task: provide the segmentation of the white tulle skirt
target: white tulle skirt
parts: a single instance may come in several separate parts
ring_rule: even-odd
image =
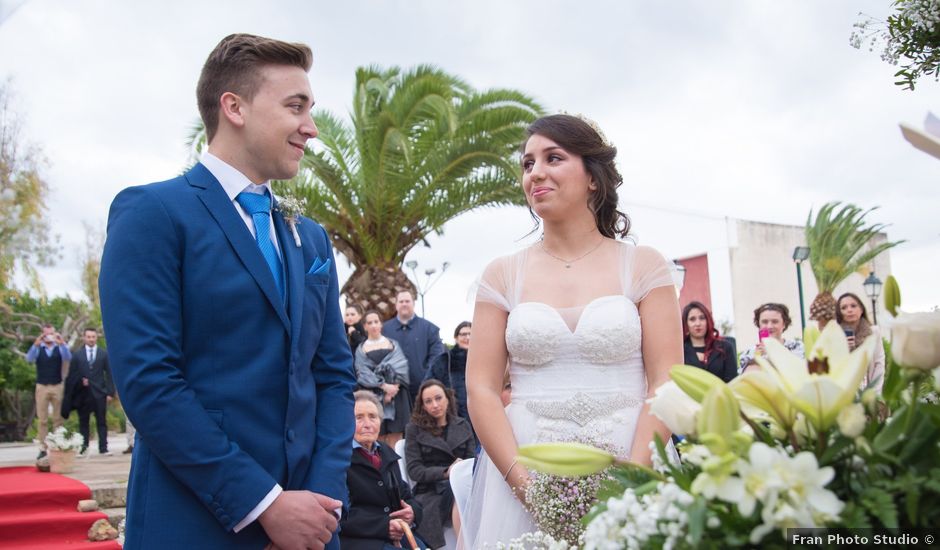
[[[461,548],[476,550],[487,548],[495,549],[497,543],[506,543],[524,534],[537,531],[537,526],[528,511],[514,495],[501,474],[484,451],[479,457],[466,516],[463,520]],[[629,453],[640,411],[640,406],[625,407],[601,418],[596,418],[584,427],[572,422],[538,416],[526,407],[526,403],[515,400],[505,410],[519,445],[549,441],[570,441],[590,439],[600,435],[600,441],[617,441],[616,450],[625,456]]]

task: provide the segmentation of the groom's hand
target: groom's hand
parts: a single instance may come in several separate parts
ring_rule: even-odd
[[[259,517],[259,521],[275,547],[284,550],[322,549],[330,541],[337,526],[337,519],[332,510],[341,506],[341,502],[309,491],[284,491],[275,500]]]

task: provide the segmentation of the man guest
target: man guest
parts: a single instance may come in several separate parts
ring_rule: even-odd
[[[446,352],[439,334],[439,328],[429,321],[416,315],[414,309],[414,298],[411,292],[406,289],[398,293],[396,299],[396,308],[397,316],[384,323],[382,333],[385,337],[393,339],[400,343],[403,352],[408,360],[409,366],[409,391],[412,403],[417,403],[417,391],[426,374],[436,361],[441,360]]]
[[[107,405],[115,395],[115,389],[107,351],[97,345],[98,334],[95,328],[85,328],[83,335],[83,346],[74,353],[66,383],[65,397],[62,412],[62,417],[67,418],[71,410],[76,410],[79,417],[79,430],[84,439],[83,454],[87,451],[90,439],[90,414],[95,415],[99,454],[109,455],[107,436],[108,432],[106,415]]]
[[[49,410],[51,405],[53,427],[58,428],[64,423],[60,413],[64,394],[64,380],[71,358],[71,354],[61,335],[49,323],[45,323],[35,341],[26,354],[26,361],[36,365],[35,401],[38,420],[38,435],[40,450],[37,458],[42,459],[47,453],[46,437],[48,433]]]
[[[237,33],[223,39],[209,55],[197,85],[197,102],[208,139],[208,150],[190,171],[171,180],[123,190],[112,203],[99,283],[103,317],[119,394],[138,433],[129,482],[126,548],[279,548],[338,548],[337,519],[346,500],[345,478],[354,429],[352,392],[356,381],[341,314],[333,252],[324,228],[309,219],[282,210],[271,191],[271,181],[295,177],[308,141],[318,133],[310,112],[314,102],[308,78],[313,56],[308,46]]]

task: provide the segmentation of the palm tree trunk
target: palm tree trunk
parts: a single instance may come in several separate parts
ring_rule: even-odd
[[[814,299],[810,307],[810,319],[816,320],[820,329],[824,328],[830,321],[835,319],[836,315],[836,300],[830,292],[820,292]]]
[[[416,296],[415,286],[401,269],[397,267],[386,267],[365,266],[358,267],[340,291],[345,297],[348,304],[358,304],[366,311],[373,310],[378,311],[384,321],[396,315],[395,305],[397,293],[406,289]]]

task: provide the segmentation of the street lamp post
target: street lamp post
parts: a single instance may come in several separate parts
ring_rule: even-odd
[[[418,262],[414,260],[410,260],[404,263],[412,272],[416,290],[419,296],[421,304],[421,316],[425,317],[425,295],[440,279],[449,266],[449,262],[445,261],[441,264],[440,272],[435,268],[428,268],[424,270],[425,278],[424,284],[422,285],[417,272]],[[437,277],[432,277],[436,273]]]
[[[794,249],[792,257],[796,265],[798,288],[800,307],[800,312],[801,328],[805,333],[806,323],[805,325],[804,298],[801,273],[801,264],[810,257],[810,248],[798,246]]]
[[[876,276],[873,270],[868,276],[863,283],[866,293],[871,300],[872,308],[872,316],[873,324],[877,325],[876,301],[880,294],[883,284],[881,280]]]

